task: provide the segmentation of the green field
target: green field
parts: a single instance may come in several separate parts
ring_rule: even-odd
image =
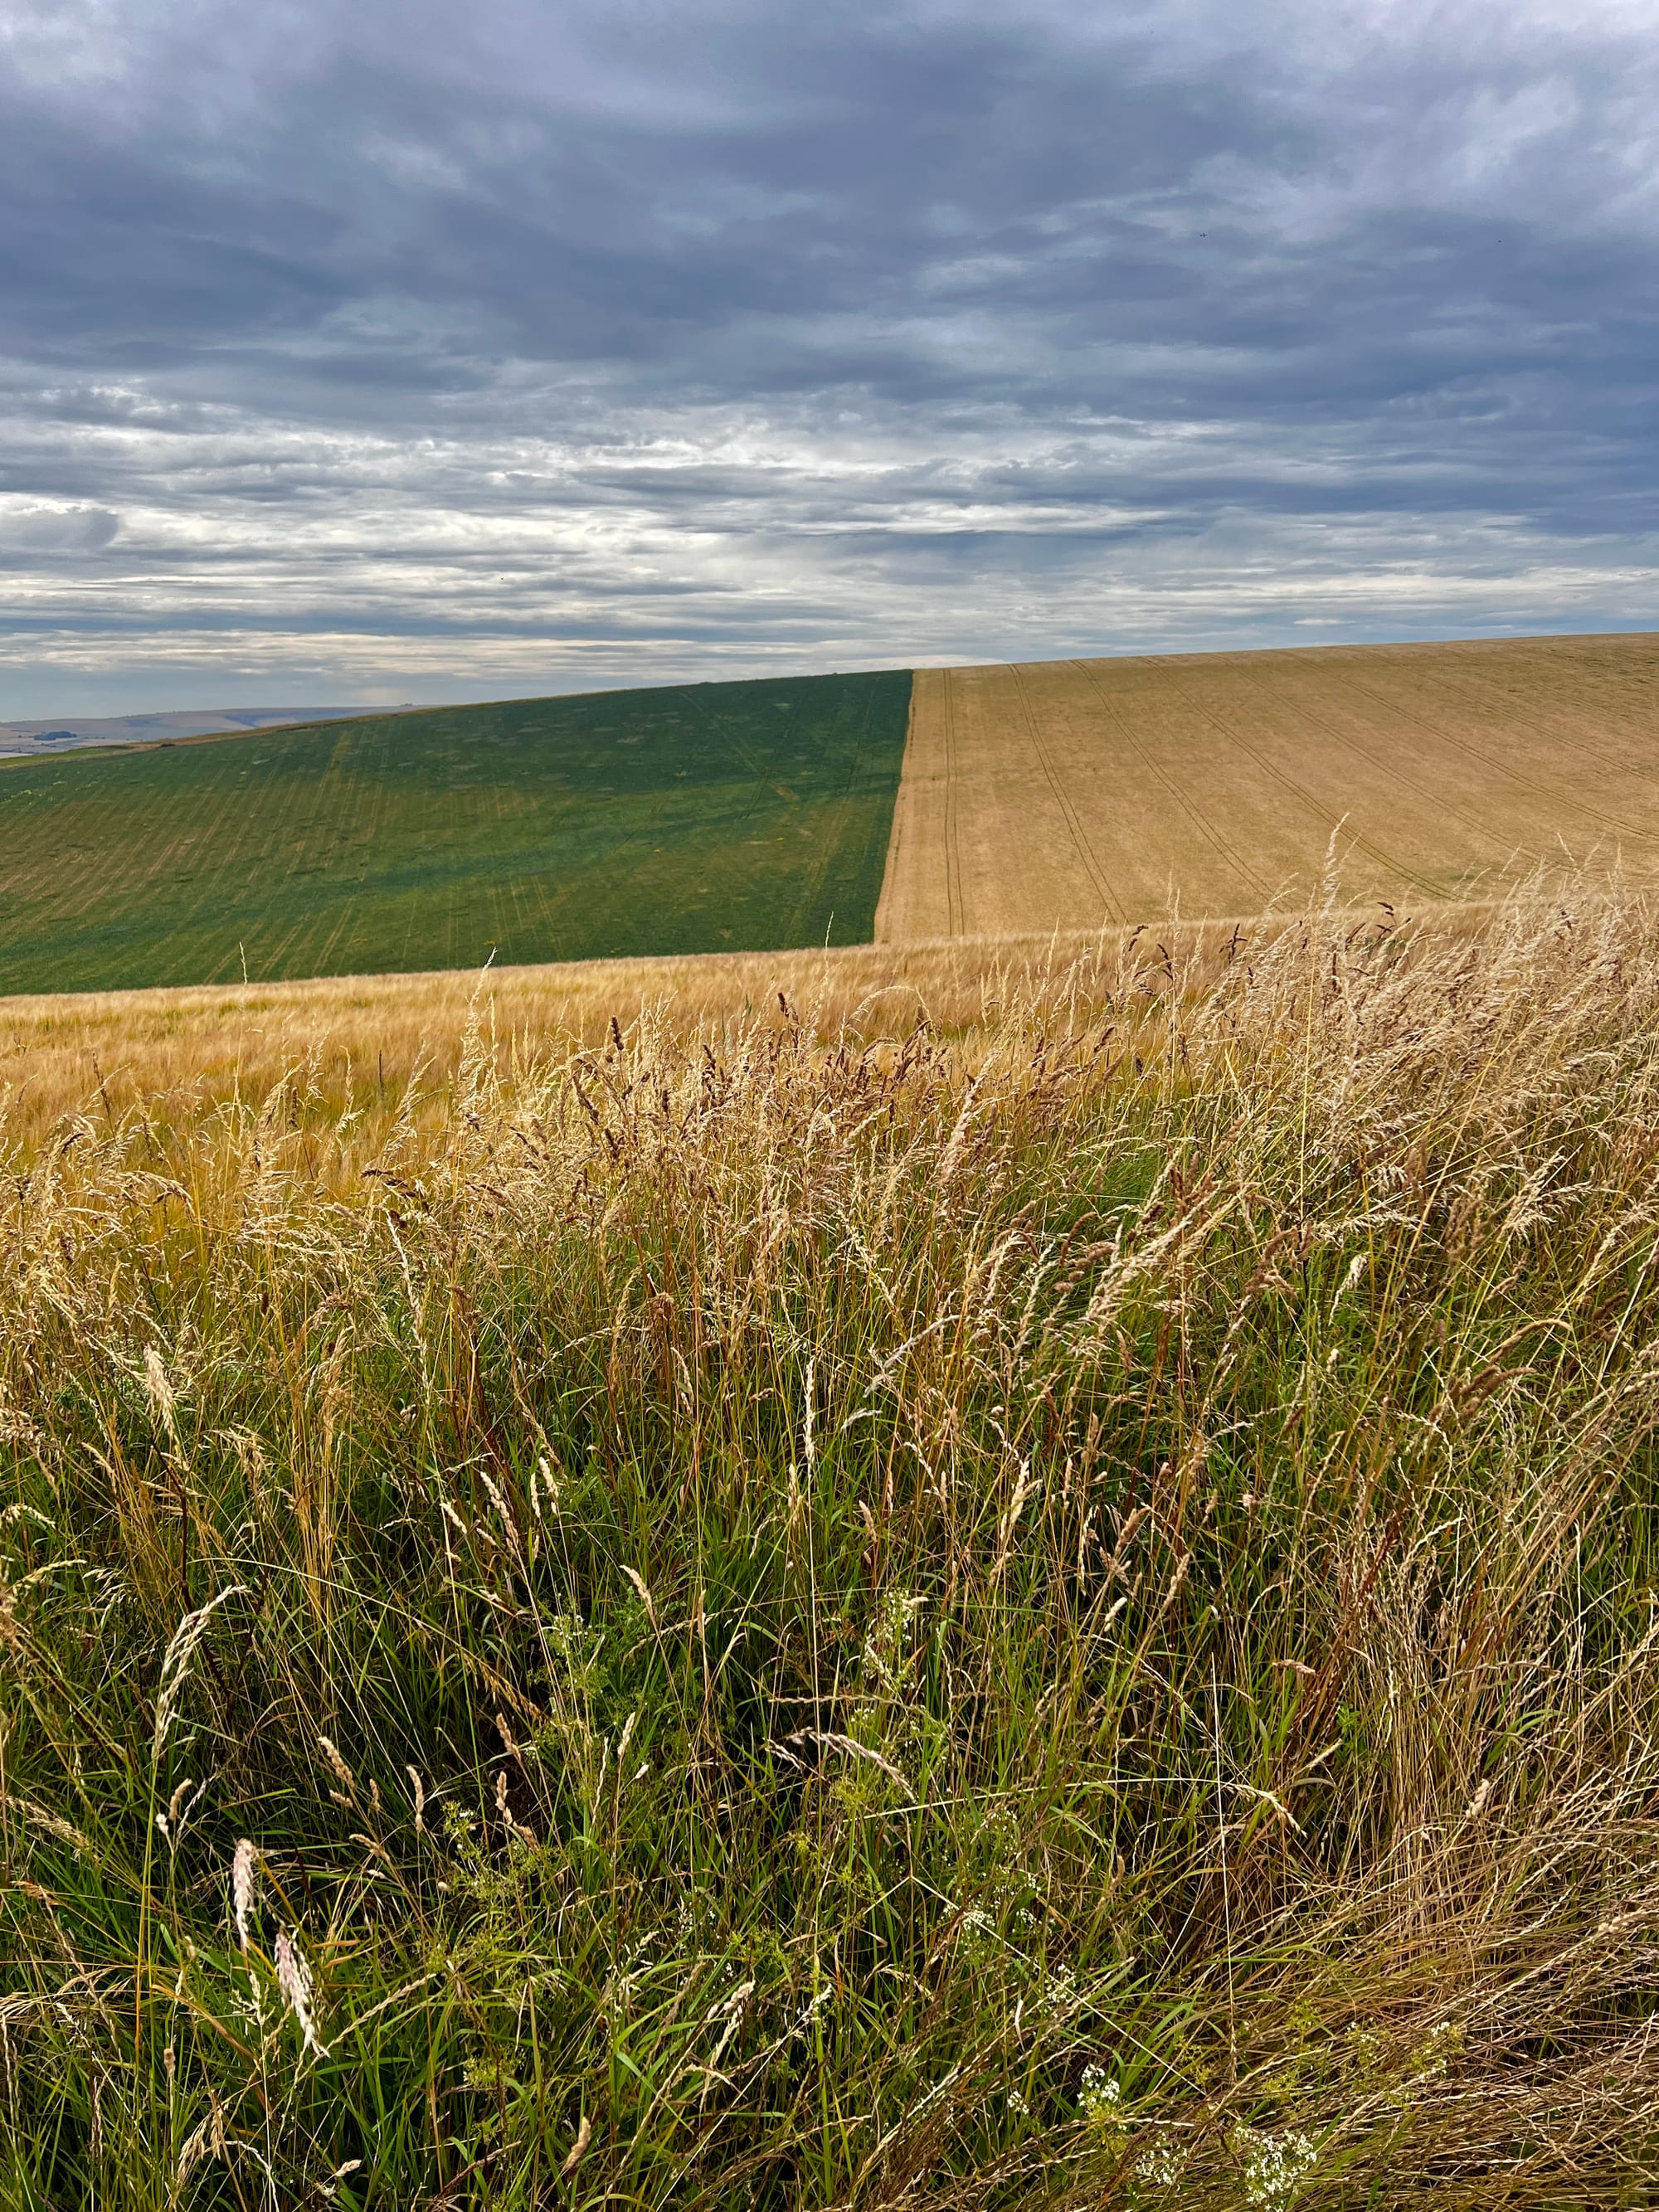
[[[26,762],[0,774],[0,991],[53,991],[204,982],[248,975],[254,980],[553,960],[862,942],[871,939],[905,738],[911,676],[899,672],[659,689],[446,708],[133,750]]]

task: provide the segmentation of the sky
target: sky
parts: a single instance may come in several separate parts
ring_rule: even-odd
[[[1659,55],[1652,0],[1169,0],[1101,6],[1010,0],[2,0],[0,44],[0,719],[235,704],[387,704],[848,667],[1658,625]]]

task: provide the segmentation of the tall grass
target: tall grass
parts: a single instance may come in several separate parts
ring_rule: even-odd
[[[966,1043],[823,1026],[789,1003],[696,1037],[653,1020],[507,1068],[475,1036],[441,1115],[415,1098],[386,1127],[274,1088],[166,1121],[138,1108],[68,1121],[0,1185],[0,1413],[7,1462],[0,1800],[0,2176],[19,2206],[1596,2205],[1648,2201],[1656,2169],[1659,1674],[1653,1426],[1659,1397],[1659,933],[1636,904],[1518,901],[1473,939],[1377,932],[1322,914],[1193,980],[1099,959],[1000,1002]]]
[[[1264,916],[1248,922],[1164,921],[1150,928],[717,955],[623,959],[246,985],[0,997],[0,1098],[9,1133],[21,1150],[32,1152],[64,1121],[85,1114],[101,1122],[138,1108],[150,1121],[195,1118],[230,1100],[263,1097],[284,1077],[307,1115],[355,1111],[358,1148],[385,1135],[412,1079],[441,1110],[463,1052],[489,1051],[502,1073],[523,1056],[544,1057],[553,1045],[603,1047],[611,1027],[671,1014],[675,1034],[718,1030],[746,1016],[775,1012],[780,987],[824,1042],[851,1028],[860,1038],[908,1033],[921,1014],[961,1043],[999,1024],[1012,997],[1045,1019],[1070,1018],[1080,990],[1164,988],[1176,970],[1192,988],[1294,921]],[[1424,910],[1437,933],[1478,929],[1485,909],[1468,904]]]

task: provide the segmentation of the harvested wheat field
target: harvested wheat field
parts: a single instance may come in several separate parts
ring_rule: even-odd
[[[1350,903],[1443,902],[1487,895],[1535,868],[1619,862],[1627,877],[1644,881],[1659,867],[1659,635],[1638,635],[1164,656],[917,671],[910,732],[875,932],[878,940],[922,939],[1136,922],[1170,915],[1243,915],[1303,903],[1333,865],[1340,896]]]

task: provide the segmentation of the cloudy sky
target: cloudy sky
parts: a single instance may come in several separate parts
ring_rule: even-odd
[[[1652,0],[69,0],[0,4],[0,718],[211,704],[422,701],[799,669],[1530,629],[1658,627],[1659,52]]]

